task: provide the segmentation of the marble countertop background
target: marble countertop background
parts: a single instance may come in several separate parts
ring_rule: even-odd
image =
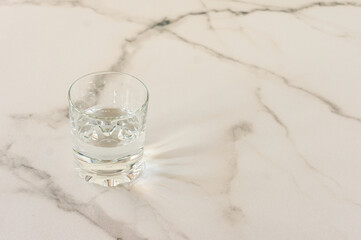
[[[285,239],[300,240],[361,240],[361,1],[213,0],[158,1],[32,0],[2,0],[0,4],[0,134],[0,239],[62,239],[183,240],[281,240]],[[147,170],[142,179],[131,188],[108,189],[84,183],[77,175],[73,165],[67,110],[67,90],[74,79],[86,73],[105,70],[123,71],[136,76],[145,82],[151,94],[148,119],[146,148]]]

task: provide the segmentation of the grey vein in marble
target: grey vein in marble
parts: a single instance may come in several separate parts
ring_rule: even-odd
[[[279,125],[283,127],[286,133],[286,136],[289,137],[289,132],[288,128],[274,112],[274,111],[267,106],[262,99],[260,93],[260,88],[258,88],[255,93],[255,95],[257,98],[262,107],[268,112]]]
[[[148,125],[150,142],[155,145],[157,140],[179,134],[180,138],[160,150],[155,146],[148,170],[150,174],[134,191],[117,189],[93,191],[74,182],[74,188],[57,181],[57,177],[67,177],[57,169],[65,158],[71,160],[71,147],[69,141],[69,152],[64,151],[66,142],[64,132],[68,109],[54,109],[62,103],[50,94],[46,95],[48,112],[23,111],[27,106],[10,106],[11,113],[4,111],[0,126],[11,125],[11,129],[5,128],[0,157],[0,169],[14,180],[4,183],[0,213],[5,215],[1,222],[0,235],[10,240],[41,232],[35,226],[45,226],[42,233],[51,235],[56,231],[51,224],[69,226],[84,224],[77,233],[90,239],[100,238],[165,240],[172,239],[299,239],[361,239],[361,224],[359,182],[359,126],[360,121],[357,98],[357,81],[350,76],[360,75],[356,68],[344,69],[337,58],[330,59],[340,66],[336,71],[347,79],[338,90],[335,78],[330,85],[321,69],[299,69],[289,76],[301,76],[296,80],[283,74],[282,64],[263,65],[274,59],[289,59],[294,53],[285,52],[288,34],[306,34],[315,44],[306,46],[311,49],[322,48],[326,53],[320,59],[333,50],[332,40],[336,40],[343,59],[358,65],[359,59],[349,53],[357,53],[360,41],[356,23],[346,27],[359,14],[361,3],[355,1],[307,2],[250,2],[241,0],[217,1],[197,0],[167,11],[157,7],[159,2],[144,2],[144,8],[139,8],[138,3],[110,1],[105,5],[92,1],[25,1],[1,1],[3,35],[0,39],[3,54],[0,58],[3,79],[16,79],[17,83],[42,73],[31,71],[24,79],[23,70],[8,74],[7,69],[30,67],[36,69],[45,63],[55,67],[69,61],[73,66],[77,64],[67,53],[59,52],[55,60],[48,62],[48,48],[30,48],[26,44],[29,39],[42,43],[44,36],[53,36],[60,40],[72,35],[74,29],[55,30],[42,36],[42,27],[38,20],[61,23],[58,16],[63,14],[82,26],[84,15],[93,22],[76,35],[80,43],[86,41],[91,45],[82,47],[83,53],[71,52],[85,69],[105,66],[93,58],[86,59],[81,56],[85,53],[96,56],[100,53],[88,46],[108,45],[113,47],[101,49],[105,65],[113,70],[138,71],[144,74],[155,96]],[[37,214],[38,220],[24,210],[21,220],[14,216],[17,210],[31,206],[10,206],[8,198],[32,200],[55,216],[53,224],[42,220],[42,213]],[[168,60],[147,55],[154,42],[159,49],[172,39],[179,41],[176,51],[184,51],[184,58]],[[175,70],[173,79],[177,86],[172,85],[158,70],[167,71],[166,64],[182,65],[182,70],[188,67],[197,80],[187,78]],[[207,44],[210,37],[222,44],[241,44],[246,50],[237,56],[237,51],[228,53]],[[313,120],[314,126],[290,117],[293,113],[292,104],[312,110],[300,114],[306,119],[316,112],[318,117]],[[309,88],[301,77],[312,72],[326,78]],[[222,86],[211,77],[225,72],[236,80]],[[340,27],[312,19],[319,11],[321,18],[336,17],[340,20]],[[234,29],[232,21],[245,22],[243,36],[254,40],[252,44],[239,38],[239,28]],[[221,90],[215,108],[198,99],[212,97],[219,86]],[[264,50],[275,53],[262,64],[252,55]],[[264,29],[261,23],[267,20],[281,25],[280,29]],[[54,76],[53,84],[66,92],[64,80]],[[169,127],[153,124],[168,115]],[[9,28],[5,21],[12,18],[19,19],[27,18],[26,22],[13,22]],[[332,96],[345,93],[344,101],[336,104]],[[37,148],[37,143],[44,143],[44,136],[57,136],[55,140],[49,137],[47,145]],[[151,72],[147,67],[143,57],[154,59]],[[36,20],[31,31],[26,30],[28,22],[36,14]],[[64,48],[73,49],[78,43],[63,41]],[[24,49],[27,55],[36,56],[39,61],[31,62],[22,54]],[[188,89],[177,98],[169,98],[170,93],[178,93],[180,89]],[[11,80],[3,82],[4,89],[15,87]],[[12,98],[6,92],[0,95],[3,103]],[[68,76],[78,76],[79,72],[69,67]],[[204,107],[203,112],[192,109],[198,102]],[[289,95],[273,97],[279,90],[286,91]],[[55,208],[40,205],[39,199],[45,200]],[[118,45],[122,49],[118,58],[113,54]],[[252,76],[242,81],[236,81],[241,74]],[[279,39],[267,37],[270,32],[281,35]],[[280,107],[280,102],[288,101],[290,108]],[[299,24],[311,22],[317,29]],[[327,36],[313,31],[328,31],[332,32]],[[22,61],[14,62],[7,56],[14,56]],[[180,123],[184,120],[192,122],[188,127]],[[63,231],[71,236],[72,230],[65,227]],[[187,59],[192,59],[195,65],[187,66]],[[280,19],[293,19],[287,24]],[[199,122],[205,116],[212,116],[205,121]],[[48,47],[56,47],[50,39]],[[270,141],[278,147],[266,146]],[[261,40],[258,32],[265,31]],[[203,78],[210,84],[205,88]],[[113,202],[114,195],[121,201]],[[341,121],[340,117],[353,121]],[[25,231],[17,231],[21,225]],[[18,43],[17,36],[23,37]],[[314,136],[310,131],[318,131]]]
[[[111,236],[116,238],[120,236],[133,240],[141,240],[145,239],[141,237],[124,223],[115,220],[111,218],[98,206],[94,204],[87,204],[81,203],[73,199],[73,197],[62,190],[52,179],[51,175],[44,171],[35,168],[28,163],[27,159],[22,157],[11,154],[7,151],[0,151],[0,166],[3,166],[7,168],[19,179],[28,185],[31,188],[21,189],[21,192],[27,194],[35,194],[46,198],[53,201],[57,206],[61,210],[78,214],[86,219],[95,226],[100,228]],[[5,149],[9,149],[12,145],[8,145]],[[24,170],[28,175],[22,174]],[[28,179],[27,177],[30,177],[34,179]]]
[[[144,23],[138,22],[134,20],[124,16],[120,16],[119,14],[112,14],[107,11],[104,11],[100,8],[94,7],[90,5],[92,4],[86,4],[86,1],[78,0],[44,0],[19,0],[13,1],[5,0],[1,2],[0,1],[0,6],[3,5],[7,5],[11,6],[17,4],[31,5],[40,6],[46,6],[59,7],[63,6],[76,7],[86,9],[88,9],[93,12],[100,15],[111,19],[117,21],[126,21],[131,23],[142,24]]]
[[[316,93],[301,87],[291,84],[289,80],[285,77],[279,74],[265,68],[252,64],[241,61],[223,54],[215,50],[203,45],[189,40],[167,29],[162,31],[169,33],[184,42],[193,46],[198,47],[213,55],[218,58],[225,59],[242,65],[250,68],[254,70],[260,71],[264,73],[269,74],[283,81],[286,86],[296,89],[303,92],[312,97],[315,98],[326,105],[330,108],[331,112],[341,117],[356,121],[361,122],[360,118],[344,113],[341,108],[334,103],[322,96]]]
[[[185,18],[192,16],[206,15],[209,19],[209,13],[213,12],[215,13],[228,12],[237,16],[242,15],[246,15],[258,12],[279,12],[292,14],[318,6],[319,7],[329,7],[346,6],[361,7],[361,4],[352,2],[316,2],[301,6],[290,8],[271,8],[267,7],[257,8],[247,11],[234,11],[230,9],[211,9],[204,11],[190,12],[171,19],[165,18],[152,24],[140,31],[132,37],[128,38],[121,46],[122,53],[118,60],[108,69],[111,71],[122,71],[124,67],[125,62],[130,60],[129,59],[128,47],[133,44],[139,42],[143,35],[154,29],[161,29],[161,32],[166,32],[171,34],[186,43],[201,48],[207,52],[219,58],[228,60],[265,73],[270,74],[282,80],[287,86],[301,91],[317,99],[327,105],[333,113],[339,116],[360,122],[361,122],[361,118],[344,113],[340,107],[323,96],[299,86],[294,85],[285,77],[275,72],[257,65],[244,62],[216,51],[202,44],[190,41],[170,30],[165,28],[165,27],[178,22]]]
[[[277,114],[266,105],[262,99],[260,93],[260,89],[258,88],[255,94],[256,95],[258,100],[262,106],[272,117],[285,131],[286,133],[286,137],[296,152],[298,157],[303,161],[306,166],[318,175],[319,175],[328,179],[335,183],[339,186],[339,185],[335,179],[328,175],[322,172],[311,164],[308,159],[299,152],[297,148],[295,143],[291,137],[288,128],[277,115]],[[329,187],[323,183],[322,184],[325,188],[329,189]],[[294,182],[298,185],[295,179],[294,178]]]
[[[36,113],[20,114],[22,113],[16,114],[11,114],[9,117],[15,121],[36,121],[41,123],[45,123],[51,128],[55,129],[66,122],[69,118],[69,113],[68,108],[61,108],[46,114],[40,114]]]

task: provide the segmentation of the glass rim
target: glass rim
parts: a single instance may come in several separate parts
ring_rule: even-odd
[[[137,81],[143,86],[146,91],[146,98],[143,104],[138,108],[133,113],[140,111],[147,106],[149,99],[149,92],[147,87],[141,80],[134,76],[130,74],[121,72],[113,71],[97,71],[99,72],[94,72],[83,75],[76,79],[70,86],[68,90],[68,101],[72,108],[79,112],[79,113],[88,115],[83,111],[81,110],[72,102],[71,95],[71,91],[74,85],[80,81],[81,80],[86,78],[90,76],[103,75],[112,74],[116,74],[130,77],[135,80]]]

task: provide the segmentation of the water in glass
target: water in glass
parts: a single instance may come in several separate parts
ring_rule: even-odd
[[[145,133],[145,111],[130,112],[126,109],[112,108],[106,108],[90,107],[80,115],[76,109],[72,109],[70,114],[72,126],[73,148],[77,163],[80,168],[80,173],[85,180],[111,186],[117,183],[113,181],[125,182],[129,182],[135,177],[143,171],[144,164],[142,160],[143,148]],[[99,174],[105,177],[99,179]],[[98,175],[93,177],[92,173]],[[108,176],[113,176],[110,180]],[[117,175],[114,179],[113,175]]]

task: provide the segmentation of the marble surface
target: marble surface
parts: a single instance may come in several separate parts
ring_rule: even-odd
[[[240,0],[120,1],[2,0],[0,4],[0,133],[0,239],[46,239],[199,240],[320,239],[361,240],[361,1]],[[139,77],[149,86],[150,96],[146,146],[147,172],[132,188],[107,189],[85,183],[77,176],[73,165],[67,108],[67,90],[72,81],[83,74],[104,70],[123,71]]]

